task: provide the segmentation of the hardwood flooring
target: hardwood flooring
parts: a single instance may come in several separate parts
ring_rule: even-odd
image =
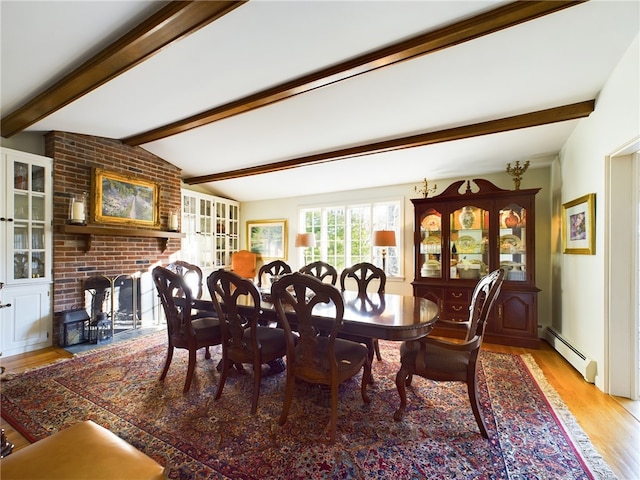
[[[629,480],[640,479],[640,420],[632,412],[638,412],[638,403],[604,394],[593,385],[585,382],[578,372],[546,343],[542,342],[541,348],[537,350],[489,344],[485,344],[483,348],[491,351],[518,354],[530,353],[544,373],[550,384],[554,387],[591,440],[595,447],[614,472],[620,479]],[[67,351],[54,347],[2,359],[2,364],[8,371],[4,374],[20,373],[27,369],[51,363],[72,356]],[[5,431],[9,440],[15,444],[14,451],[27,445],[28,441],[14,430],[3,418],[0,425]]]

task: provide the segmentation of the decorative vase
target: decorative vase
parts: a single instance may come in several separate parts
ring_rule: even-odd
[[[461,225],[463,229],[468,229],[472,228],[475,222],[475,215],[471,206],[466,206],[461,208],[462,210],[459,216],[459,220]]]
[[[512,210],[510,210],[506,216],[504,218],[504,223],[507,228],[512,228],[516,227],[519,223],[520,221],[520,217]]]

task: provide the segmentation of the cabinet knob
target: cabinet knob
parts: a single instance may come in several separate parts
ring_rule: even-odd
[[[12,306],[13,305],[9,303],[7,304],[0,304],[0,308],[7,308]]]

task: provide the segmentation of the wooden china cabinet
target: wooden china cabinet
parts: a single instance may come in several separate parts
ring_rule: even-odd
[[[415,279],[412,283],[415,295],[434,301],[439,305],[441,318],[456,321],[466,321],[473,290],[479,278],[492,270],[502,267],[508,270],[502,290],[493,308],[485,333],[485,341],[495,343],[533,348],[539,348],[537,321],[537,298],[539,290],[535,284],[535,196],[540,189],[504,190],[483,179],[457,181],[440,194],[431,198],[412,199],[415,211]],[[459,328],[439,326],[434,331],[434,335],[460,336]]]

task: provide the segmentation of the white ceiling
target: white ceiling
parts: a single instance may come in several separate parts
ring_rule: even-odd
[[[476,123],[594,99],[640,28],[639,1],[591,1],[482,37],[481,38],[326,86],[283,101],[140,146],[182,169],[183,178],[239,169],[400,137]],[[30,132],[63,131],[123,139],[156,128],[379,48],[483,12],[508,2],[468,1],[266,1],[252,0],[185,38],[169,46],[146,61],[25,129]],[[548,165],[580,120],[572,120],[544,126],[328,162],[279,172],[202,184],[208,190],[243,202],[413,182],[458,176],[465,178],[504,170],[506,163],[529,160],[532,168]],[[3,117],[120,37],[167,2],[91,1],[1,1],[1,105]]]

